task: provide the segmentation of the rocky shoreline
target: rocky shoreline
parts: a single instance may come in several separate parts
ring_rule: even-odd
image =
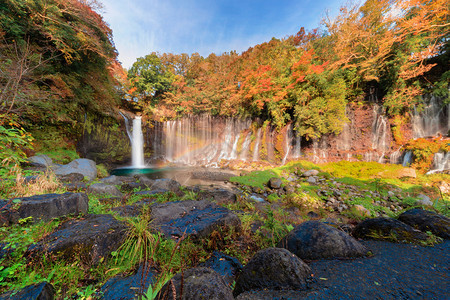
[[[287,220],[297,220],[291,223],[292,230],[278,240],[272,235],[276,246],[257,251],[244,267],[236,258],[215,251],[208,260],[196,266],[191,266],[174,277],[160,290],[159,299],[199,299],[274,299],[387,298],[442,299],[448,297],[448,278],[450,219],[429,210],[409,208],[399,200],[400,195],[394,190],[387,195],[354,187],[321,176],[317,170],[305,170],[290,174],[286,180],[271,178],[264,188],[246,189],[237,185],[228,184],[230,188],[216,188],[183,187],[173,179],[149,179],[144,176],[110,176],[92,184],[87,184],[82,180],[96,176],[93,169],[87,171],[89,175],[83,174],[91,164],[79,159],[70,170],[58,175],[68,190],[75,191],[62,194],[48,194],[0,201],[2,226],[10,226],[30,216],[33,222],[73,216],[59,225],[53,232],[28,247],[25,253],[26,260],[34,263],[43,257],[51,258],[62,257],[68,261],[75,258],[92,267],[111,257],[124,241],[128,225],[122,218],[147,215],[150,228],[165,238],[177,241],[187,238],[201,243],[209,238],[213,232],[226,231],[229,227],[239,233],[243,228],[242,218],[244,211],[232,209],[232,205],[243,201],[250,202],[255,211],[268,214],[270,210],[285,209]],[[404,211],[396,219],[388,217],[383,208],[374,216],[363,208],[356,208],[366,219],[361,222],[344,223],[331,218],[325,221],[312,211],[308,214],[310,221],[298,222],[299,208],[289,210],[275,201],[270,201],[270,194],[290,195],[300,182],[306,182],[317,187],[317,194],[323,197],[323,206],[331,212],[337,214],[350,209],[345,197],[367,194],[374,198],[375,202],[394,211]],[[105,299],[133,299],[145,292],[150,284],[155,284],[159,271],[142,262],[135,274],[115,276],[101,286],[95,297]],[[54,299],[59,297],[49,282],[26,286],[23,290],[1,294],[0,299]],[[88,197],[92,194],[102,195],[98,201],[104,205],[111,204],[112,214],[98,214],[90,212]],[[229,180],[229,174],[217,172],[211,175],[206,171],[198,172],[197,177]],[[160,201],[154,196],[169,193],[183,197],[183,201]],[[441,244],[428,248],[430,234],[445,241]],[[124,199],[139,194],[141,200],[131,204],[120,205]],[[3,243],[0,253],[0,259],[11,254],[12,249]],[[251,224],[252,231],[265,229],[256,221]],[[363,285],[373,281],[372,288]],[[409,268],[401,261],[409,261]]]

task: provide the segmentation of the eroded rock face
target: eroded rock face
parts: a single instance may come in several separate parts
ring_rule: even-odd
[[[147,266],[143,262],[139,267],[138,271],[134,274],[129,276],[125,276],[119,275],[112,278],[107,281],[101,288],[102,295],[100,299],[111,300],[130,300],[137,299],[138,296],[142,295],[142,293],[147,291],[149,285],[155,283],[155,277],[157,274],[156,270]]]
[[[42,283],[30,285],[26,287],[14,294],[13,295],[13,291],[7,292],[0,295],[0,300],[19,300],[23,299],[30,300],[51,300],[55,299],[55,291],[53,287],[50,283],[42,282]]]
[[[191,300],[191,299],[230,300],[234,299],[231,288],[226,283],[221,276],[212,269],[199,267],[200,268],[192,268],[176,275],[163,287],[158,295],[157,299],[173,299],[173,288],[175,291],[176,299]]]
[[[45,254],[52,255],[60,255],[69,261],[80,258],[82,262],[91,265],[96,265],[102,258],[106,258],[110,253],[118,248],[124,239],[127,226],[122,222],[117,220],[111,215],[87,215],[83,218],[70,220],[62,224],[51,234],[45,237],[37,243],[30,246],[27,251],[27,256],[34,257]]]
[[[424,232],[429,231],[436,235],[446,239],[450,239],[450,219],[442,215],[435,213],[431,211],[419,209],[412,209],[407,211],[406,211],[399,216],[398,220],[419,229]]]
[[[89,180],[94,180],[97,176],[97,172],[96,163],[93,161],[89,159],[77,159],[73,161],[66,165],[61,166],[55,169],[54,171],[56,175],[65,175],[73,173],[78,173],[83,175],[84,176],[89,178]]]
[[[302,259],[314,260],[319,259],[343,258],[358,257],[365,256],[369,250],[348,234],[324,223],[319,221],[307,221],[297,226],[285,237],[278,243],[278,247],[282,247],[287,249]]]
[[[254,256],[243,269],[236,282],[235,290],[233,291],[234,297],[246,291],[255,290],[270,289],[274,290],[281,289],[288,289],[301,290],[306,289],[311,278],[312,271],[310,267],[294,254],[287,250],[282,248],[267,248],[256,253]]]
[[[196,238],[202,238],[207,236],[215,230],[223,226],[240,226],[240,220],[236,215],[226,208],[219,206],[206,200],[200,201],[189,200],[184,201],[161,203],[155,204],[151,206],[152,214],[152,219],[151,226],[162,233],[168,238],[172,237],[176,238],[184,235]]]
[[[227,255],[218,251],[214,251],[213,255],[209,259],[203,263],[198,266],[201,267],[206,267],[211,269],[217,272],[224,279],[227,284],[231,286],[234,281],[235,281],[236,277],[241,271],[243,267],[241,263],[235,258]]]
[[[15,204],[11,202],[8,204],[9,201],[0,200],[0,207],[6,207],[0,213],[0,223],[7,225],[19,222],[18,220],[29,217],[33,218],[32,222],[48,221],[54,218],[65,216],[71,214],[77,215],[83,213],[87,213],[88,209],[88,198],[86,194],[82,193],[66,193],[62,194],[51,194],[37,195],[29,197],[17,198],[21,201]]]
[[[387,239],[391,241],[404,242],[408,243],[411,242],[423,241],[427,239],[427,235],[420,231],[416,230],[410,226],[400,221],[391,218],[379,217],[380,218],[368,219],[358,224],[353,231],[353,235],[358,238],[366,239],[370,239],[385,240]]]

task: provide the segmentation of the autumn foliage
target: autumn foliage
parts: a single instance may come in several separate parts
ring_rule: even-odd
[[[250,117],[267,120],[280,129],[289,122],[293,122],[297,131],[305,137],[316,138],[329,133],[338,133],[346,121],[345,106],[350,101],[360,101],[371,87],[378,87],[379,101],[383,102],[392,116],[402,114],[417,103],[420,95],[439,85],[431,80],[444,82],[447,75],[442,72],[433,72],[433,68],[448,56],[448,5],[445,0],[428,1],[422,0],[367,0],[363,5],[349,5],[342,8],[339,15],[333,19],[324,18],[325,29],[316,29],[308,32],[303,28],[296,34],[281,40],[273,39],[249,49],[241,54],[234,52],[224,53],[220,56],[213,54],[205,58],[197,54],[163,54],[153,53],[145,58],[138,59],[129,72],[133,85],[140,93],[145,111],[160,120],[187,114],[207,113],[215,115]],[[150,67],[145,67],[142,61],[151,57],[153,61]],[[146,72],[152,68],[159,71],[150,76]],[[147,89],[140,83],[146,80],[149,84]]]

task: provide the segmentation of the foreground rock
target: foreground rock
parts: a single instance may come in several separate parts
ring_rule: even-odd
[[[176,299],[193,299],[230,300],[234,299],[231,288],[226,283],[221,276],[211,269],[207,268],[192,268],[174,276],[161,290],[157,298],[158,299],[174,299],[172,295],[176,295]]]
[[[421,232],[402,222],[392,218],[378,217],[380,218],[368,219],[358,224],[353,231],[353,236],[364,239],[387,240],[394,242],[416,243],[420,241],[425,241],[428,237],[425,233]]]
[[[246,291],[268,289],[276,290],[281,289],[285,289],[302,290],[306,289],[311,278],[312,269],[294,254],[283,248],[267,248],[256,253],[254,256],[243,269],[237,280],[233,294],[236,296]]]
[[[24,299],[29,300],[53,300],[55,297],[55,292],[53,287],[50,283],[42,282],[42,283],[30,285],[24,288],[16,293],[13,291],[8,292],[0,295],[0,300],[20,300]]]
[[[126,229],[125,223],[117,220],[111,215],[88,215],[82,219],[76,219],[68,221],[60,225],[55,232],[47,236],[37,243],[28,247],[27,254],[30,257],[38,257],[42,255],[60,256],[69,261],[79,259],[84,263],[88,265],[96,265],[102,258],[106,258],[113,251],[117,250],[124,238]]]
[[[40,167],[46,167],[46,168],[54,166],[54,164],[52,160],[49,156],[45,155],[36,155],[38,156],[33,156],[28,158],[28,160],[30,163],[32,165]]]
[[[0,200],[0,207],[5,207],[0,213],[0,223],[4,225],[9,225],[17,222],[21,219],[32,217],[32,222],[48,221],[54,218],[65,216],[71,214],[77,215],[80,214],[84,214],[88,212],[88,197],[83,193],[66,193],[62,194],[50,194],[38,195],[29,197],[17,198],[18,202]]]
[[[156,270],[152,268],[148,268],[143,262],[135,274],[129,276],[125,276],[119,275],[112,278],[107,281],[101,288],[101,299],[110,300],[131,300],[136,299],[146,292],[150,284],[152,284],[155,282]]]
[[[201,201],[188,200],[184,201],[161,203],[155,204],[151,206],[152,221],[151,226],[164,234],[167,238],[177,238],[184,235],[196,238],[203,238],[209,235],[215,230],[225,226],[240,226],[240,219],[233,213],[229,210],[216,204],[205,200]]]
[[[236,277],[241,271],[243,267],[241,263],[235,258],[224,254],[220,252],[214,251],[213,255],[205,262],[200,264],[199,267],[206,267],[211,269],[217,272],[224,279],[227,284],[231,286],[234,281],[235,281]]]
[[[442,215],[430,211],[419,209],[413,209],[406,211],[399,216],[398,220],[419,229],[424,232],[429,231],[438,236],[446,239],[450,239],[450,219]]]
[[[77,159],[73,161],[66,165],[61,166],[55,169],[54,171],[56,175],[67,175],[73,173],[78,173],[83,175],[84,176],[89,178],[89,180],[94,180],[97,176],[97,171],[96,164],[94,161],[87,159]]]
[[[285,237],[279,242],[278,247],[282,247],[287,249],[302,259],[313,260],[319,259],[342,258],[360,257],[367,255],[368,249],[346,233],[324,223],[319,221],[308,221],[299,225],[295,228]]]

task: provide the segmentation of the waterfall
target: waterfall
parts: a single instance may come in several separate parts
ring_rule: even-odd
[[[395,151],[396,152],[391,153],[390,158],[389,160],[390,164],[400,164],[401,162],[401,156],[402,152],[401,151],[402,147],[401,147]]]
[[[293,134],[292,129],[292,125],[290,124],[288,124],[286,129],[286,133],[284,137],[284,142],[285,142],[284,146],[284,150],[285,154],[282,160],[282,165],[284,165],[285,164],[287,159],[289,156],[291,148],[292,134]]]
[[[404,156],[403,158],[402,165],[404,167],[409,167],[412,162],[412,151],[407,151]]]
[[[133,119],[132,142],[132,166],[135,168],[143,168],[145,167],[144,158],[144,152],[143,135],[142,130],[141,117],[139,116],[135,116],[137,118]]]
[[[381,151],[382,153],[377,160],[380,163],[384,162],[384,155],[389,148],[387,144],[387,133],[388,131],[386,117],[384,116],[382,106],[375,104],[373,109],[374,119],[372,126],[372,148],[376,150]]]
[[[252,132],[248,133],[244,141],[242,146],[242,150],[240,154],[239,159],[245,161],[247,160],[247,155],[248,151],[251,141],[251,133]]]
[[[301,157],[301,136],[296,133],[295,136],[295,141],[294,150],[292,156],[292,158],[297,158]]]
[[[263,128],[258,128],[257,135],[256,143],[254,148],[253,155],[253,161],[258,161],[259,159],[259,148],[261,140],[261,129]]]
[[[433,95],[424,95],[422,98],[424,105],[423,110],[419,112],[415,106],[413,113],[412,123],[413,127],[413,137],[416,138],[435,136],[439,133],[446,135],[450,128],[450,104],[443,105],[443,100]]]
[[[434,154],[433,161],[432,169],[425,174],[432,174],[437,172],[441,172],[445,170],[449,170],[450,168],[450,152],[445,153],[441,151],[439,152]]]
[[[124,118],[125,122],[126,131],[129,138],[132,150],[132,168],[145,168],[144,155],[144,140],[142,130],[142,124],[140,116],[136,116],[132,123],[132,128],[130,128],[129,122],[127,117],[119,111],[119,114]]]

